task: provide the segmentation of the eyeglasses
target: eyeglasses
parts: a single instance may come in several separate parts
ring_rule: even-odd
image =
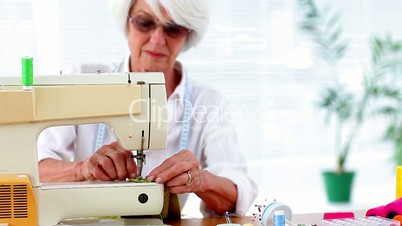
[[[153,20],[149,19],[139,16],[133,18],[129,15],[128,17],[134,28],[141,32],[145,33],[149,33],[149,32],[154,30],[159,26],[163,26],[163,30],[166,35],[172,38],[179,38],[183,37],[188,34],[191,30],[185,27],[178,25],[174,23],[169,23],[165,25],[157,25]]]

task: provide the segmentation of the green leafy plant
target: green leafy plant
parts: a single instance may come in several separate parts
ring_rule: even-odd
[[[379,116],[383,118],[387,124],[383,138],[388,141],[392,142],[394,149],[393,161],[397,165],[402,165],[402,42],[393,40],[390,34],[384,37],[385,38],[374,37],[371,42],[372,50],[372,69],[371,73],[366,75],[367,85],[366,91],[375,101],[375,107],[373,111],[374,116]]]
[[[348,42],[342,37],[343,29],[340,21],[341,17],[341,13],[331,13],[329,7],[324,7],[321,11],[317,6],[313,0],[299,0],[299,4],[304,11],[304,15],[300,23],[300,28],[308,34],[310,35],[317,45],[317,54],[331,66],[333,70],[334,76],[336,76],[338,62],[344,57],[349,47]],[[336,83],[338,77],[334,77]]]
[[[401,57],[402,51],[402,43],[392,40],[390,34],[384,38],[378,37],[374,37],[371,42],[371,51],[372,55],[370,71],[367,71],[364,75],[362,87],[363,91],[357,94],[349,90],[347,86],[339,82],[339,61],[344,58],[349,48],[349,43],[343,36],[343,29],[341,23],[341,14],[331,12],[329,7],[319,9],[313,0],[298,0],[299,4],[304,11],[304,14],[300,22],[300,29],[310,36],[316,46],[317,55],[329,65],[332,71],[333,83],[326,87],[320,95],[320,99],[317,106],[327,112],[327,121],[334,119],[337,126],[336,137],[336,170],[339,174],[345,172],[345,165],[351,150],[364,123],[368,119],[375,117],[385,118],[387,127],[383,137],[387,140],[393,142],[395,149],[395,162],[398,164],[402,163],[402,98],[401,94],[402,88],[400,84],[401,76],[402,61]],[[342,136],[342,129],[347,125],[351,130],[346,136]]]
[[[317,106],[327,111],[327,122],[334,117],[337,128],[336,134],[337,172],[344,172],[346,162],[353,140],[354,136],[350,137],[345,144],[341,142],[341,129],[346,122],[352,118],[354,102],[354,95],[343,86],[339,81],[339,73],[338,66],[339,62],[346,54],[349,48],[349,44],[343,37],[343,29],[340,22],[341,16],[339,13],[331,13],[328,6],[321,11],[313,0],[299,0],[298,3],[304,11],[300,24],[300,29],[310,36],[314,42],[317,55],[329,65],[332,73],[333,83],[327,87],[321,94],[321,98]]]

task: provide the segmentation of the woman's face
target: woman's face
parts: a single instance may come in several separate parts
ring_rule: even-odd
[[[167,27],[162,24],[151,10],[145,0],[137,0],[129,13],[128,30],[128,43],[131,54],[131,71],[138,72],[168,72],[169,70],[173,70],[176,59],[184,45],[188,35],[188,30],[179,26],[171,26]],[[168,21],[172,20],[165,10],[161,8],[161,11]]]

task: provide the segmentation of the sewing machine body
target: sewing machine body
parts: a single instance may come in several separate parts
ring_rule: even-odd
[[[164,150],[166,146],[167,131],[166,126],[167,116],[165,87],[163,73],[125,73],[123,74],[104,74],[51,76],[35,77],[35,87],[30,91],[24,91],[19,84],[21,80],[16,77],[0,78],[0,202],[10,208],[0,209],[0,223],[9,223],[9,225],[34,225],[45,226],[54,225],[65,218],[73,218],[98,216],[145,215],[156,215],[161,212],[163,205],[163,186],[155,183],[101,182],[50,183],[44,184],[40,183],[38,165],[37,150],[37,139],[40,133],[45,129],[53,126],[104,123],[110,126],[120,145],[126,150],[141,150],[142,131],[144,131],[144,150]],[[14,197],[20,196],[21,190],[17,189],[19,185],[27,186],[22,192],[22,202]],[[26,209],[26,215],[14,215],[18,208]],[[25,218],[31,223],[21,223]],[[34,199],[36,208],[31,207]],[[37,215],[37,220],[31,217]]]

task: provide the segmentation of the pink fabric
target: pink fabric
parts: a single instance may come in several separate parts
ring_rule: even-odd
[[[324,213],[323,218],[325,220],[335,219],[348,218],[354,218],[354,213],[352,212],[327,212],[329,213]]]
[[[379,206],[374,208],[369,209],[366,213],[366,216],[374,216],[387,217],[384,214],[384,209],[385,205],[381,205],[383,206]]]

